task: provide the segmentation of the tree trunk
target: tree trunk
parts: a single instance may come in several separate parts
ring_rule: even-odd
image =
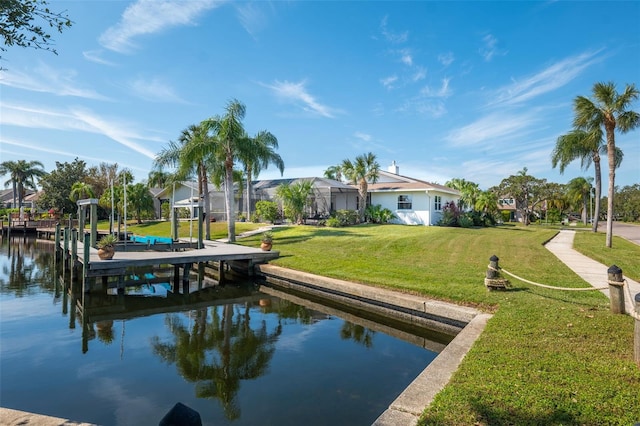
[[[588,196],[587,194],[583,194],[582,218],[583,223],[586,227],[587,223],[588,209],[587,201],[588,203]]]
[[[599,155],[598,154],[598,159],[594,158],[595,180],[595,202],[593,222],[592,231],[597,232],[598,228],[600,211],[601,197],[601,167]]]
[[[247,173],[246,194],[246,219],[247,221],[251,221],[251,182],[252,176],[250,168],[247,168],[246,173]]]
[[[606,247],[611,248],[612,246],[612,238],[614,209],[613,200],[614,202],[615,182],[615,145],[614,132],[615,124],[605,123],[605,127],[607,138],[607,150],[609,170],[608,198],[607,201],[607,218],[606,241]]]
[[[225,163],[225,172],[226,201],[227,218],[228,230],[228,242],[235,242],[235,207],[233,201],[234,196],[233,189],[233,160],[228,157]]]
[[[204,213],[205,239],[210,241],[210,227],[211,217],[210,198],[208,188],[208,179],[205,171],[204,176],[203,183],[203,194],[202,192],[204,207]]]

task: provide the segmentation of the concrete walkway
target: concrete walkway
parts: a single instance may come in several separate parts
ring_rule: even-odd
[[[550,241],[546,244],[546,248],[550,251],[578,275],[587,282],[596,288],[608,286],[608,268],[612,265],[605,265],[594,260],[580,253],[573,249],[573,243],[576,231],[570,230],[562,230]],[[633,297],[640,292],[640,283],[637,282],[625,276],[628,286]],[[628,294],[625,288],[625,301],[627,313],[633,312],[634,308],[633,300],[629,300]],[[609,289],[601,291],[609,298]]]

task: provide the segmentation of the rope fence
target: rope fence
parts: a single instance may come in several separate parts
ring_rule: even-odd
[[[511,277],[523,282],[539,287],[553,290],[568,291],[592,291],[611,290],[612,286],[619,287],[623,287],[627,290],[621,294],[622,298],[622,304],[624,307],[624,296],[628,297],[633,308],[635,302],[629,286],[627,280],[623,278],[619,281],[609,279],[607,282],[608,286],[598,287],[559,287],[535,282],[519,276],[499,266],[498,265],[498,257],[492,256],[490,263],[487,267],[488,268],[487,275],[485,279],[485,284],[489,289],[496,288],[510,288],[510,283],[506,280],[498,277],[499,273],[502,272]],[[632,309],[631,312],[626,312],[633,318],[640,322],[640,314],[636,309]],[[621,271],[619,271],[621,276]],[[625,313],[623,308],[623,313]]]

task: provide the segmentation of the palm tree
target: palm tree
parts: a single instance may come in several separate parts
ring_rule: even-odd
[[[328,179],[336,180],[337,181],[341,181],[342,179],[342,172],[340,164],[335,166],[331,166],[326,170],[324,172],[324,177]]]
[[[210,160],[210,153],[215,142],[207,134],[206,128],[201,124],[199,125],[192,125],[182,131],[180,136],[178,142],[170,141],[168,146],[164,148],[158,155],[154,161],[155,166],[159,168],[166,166],[176,167],[176,171],[172,178],[175,181],[182,181],[190,178],[195,174],[197,177],[199,194],[203,199],[205,216],[207,219],[205,222],[205,239],[210,239],[210,209],[208,183],[208,172],[207,165]]]
[[[235,242],[235,209],[233,187],[233,176],[235,160],[238,158],[242,142],[246,135],[242,122],[246,112],[246,106],[237,100],[233,99],[228,102],[225,108],[226,114],[222,117],[216,116],[204,121],[202,125],[206,131],[210,140],[215,140],[216,143],[208,144],[205,153],[211,154],[224,163],[225,175],[225,180],[224,184],[225,188],[228,231],[228,242]]]
[[[345,177],[349,180],[351,184],[358,185],[360,201],[358,208],[360,222],[363,222],[368,190],[368,183],[373,183],[377,182],[380,166],[376,160],[376,156],[370,152],[367,154],[357,156],[353,163],[348,159],[344,159],[340,167]]]
[[[459,210],[465,210],[467,207],[473,210],[475,207],[476,202],[481,193],[481,191],[478,184],[470,181],[467,181],[463,178],[454,178],[444,184],[446,186],[459,191],[461,195],[458,206]]]
[[[138,183],[134,185],[130,185],[127,189],[128,193],[128,197],[127,201],[129,206],[133,209],[138,224],[142,224],[142,213],[153,211],[153,198],[147,186],[142,183]]]
[[[583,170],[587,170],[593,161],[595,176],[595,195],[594,220],[592,226],[592,231],[597,233],[600,212],[601,192],[601,160],[600,155],[607,155],[607,146],[604,141],[602,129],[598,127],[588,132],[580,129],[575,129],[565,135],[560,136],[556,141],[556,145],[552,153],[552,167],[559,166],[560,173],[563,174],[568,164],[577,159],[581,159],[581,166]],[[615,156],[616,168],[620,165],[623,155],[622,151],[616,147],[616,154]]]
[[[606,247],[612,247],[612,234],[614,211],[614,207],[616,156],[615,133],[616,128],[623,134],[640,126],[640,116],[638,112],[627,109],[640,95],[634,84],[626,85],[624,92],[618,95],[614,82],[604,83],[600,82],[595,84],[592,90],[593,100],[579,95],[574,101],[574,108],[575,116],[573,125],[577,129],[590,132],[603,127],[606,135],[607,151],[609,170],[609,181],[607,203],[607,218]]]
[[[568,182],[566,187],[567,193],[567,197],[572,205],[581,204],[581,215],[583,223],[586,225],[587,221],[588,202],[592,187],[591,182],[593,178],[576,177]]]
[[[75,182],[72,187],[69,197],[70,201],[76,202],[80,199],[89,198],[87,197],[95,198],[95,193],[91,185],[84,182]]]
[[[246,214],[247,220],[251,220],[251,186],[252,178],[257,178],[260,172],[265,169],[272,163],[277,166],[282,176],[284,169],[284,163],[280,155],[275,152],[278,147],[278,142],[276,137],[268,131],[261,131],[253,137],[244,139],[238,156],[239,160],[244,166],[244,172],[246,176]]]
[[[309,180],[301,180],[290,185],[288,184],[281,184],[276,189],[276,195],[282,202],[285,216],[291,219],[294,223],[301,224],[304,222],[304,212],[307,205],[309,195],[313,192],[313,183]]]
[[[47,174],[43,169],[43,164],[38,161],[33,161],[20,160],[16,161],[7,161],[0,163],[0,175],[10,174],[10,178],[5,183],[5,187],[12,183],[13,189],[13,207],[16,207],[16,197],[18,202],[17,207],[20,208],[25,196],[25,189],[29,188],[35,190],[37,189],[34,179],[43,177]]]
[[[153,170],[149,172],[147,182],[147,186],[150,188],[165,188],[171,179],[171,174],[160,169],[156,169],[158,170]]]

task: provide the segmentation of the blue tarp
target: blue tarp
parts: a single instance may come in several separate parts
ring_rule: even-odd
[[[157,243],[160,244],[170,244],[173,242],[171,238],[163,237],[150,236],[146,236],[132,235],[130,238],[131,241],[141,243],[147,244],[147,243],[152,245]]]

